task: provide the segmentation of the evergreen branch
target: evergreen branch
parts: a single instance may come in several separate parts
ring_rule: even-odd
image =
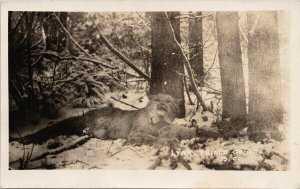
[[[125,63],[141,76],[146,79],[149,80],[150,80],[150,77],[141,70],[130,60],[126,57],[119,51],[114,47],[113,46],[104,35],[100,32],[101,30],[98,25],[95,21],[90,15],[90,17],[94,24],[97,28],[99,33],[101,42],[103,42],[109,50],[113,53]]]

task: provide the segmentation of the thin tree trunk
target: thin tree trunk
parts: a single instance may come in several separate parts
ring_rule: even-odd
[[[26,16],[26,28],[28,32],[27,38],[26,40],[26,44],[27,52],[26,56],[27,70],[29,79],[29,83],[30,87],[28,87],[29,91],[29,95],[31,104],[31,108],[34,108],[35,106],[35,98],[33,80],[33,69],[31,64],[32,64],[31,58],[31,54],[32,36],[33,29],[32,27],[35,14],[36,13],[32,13]]]
[[[170,44],[174,50],[175,48],[177,52],[178,51],[180,59],[183,63],[185,67],[191,84],[191,88],[195,95],[196,95],[198,103],[200,103],[203,109],[203,111],[211,111],[212,113],[212,110],[208,109],[201,96],[197,88],[195,81],[189,61],[182,48],[181,47],[180,43],[177,40],[175,36],[174,30],[169,19],[167,12],[163,12],[162,14],[162,18],[163,18],[166,24],[166,30],[168,33],[166,36],[169,41],[170,41]]]
[[[189,24],[189,55],[190,61],[189,59],[192,68],[194,72],[195,77],[197,80],[200,86],[203,86],[204,81],[203,80],[203,46],[202,27],[202,12],[198,12],[193,15],[194,18],[190,19]]]
[[[234,124],[242,126],[246,121],[247,115],[246,104],[245,87],[243,71],[242,62],[238,23],[239,18],[237,12],[217,12],[216,16],[218,41],[219,60],[221,76],[222,94],[222,119],[230,118],[231,122],[237,122],[240,124]]]

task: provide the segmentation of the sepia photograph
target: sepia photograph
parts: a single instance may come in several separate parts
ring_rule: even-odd
[[[8,160],[7,164],[8,172],[26,170],[141,170],[164,171],[169,170],[170,174],[177,170],[206,171],[279,172],[291,170],[292,163],[291,134],[291,30],[292,20],[290,11],[278,8],[258,10],[206,10],[198,9],[154,11],[83,11],[37,10],[31,11],[7,10],[7,71],[6,76],[8,113],[7,138]]]

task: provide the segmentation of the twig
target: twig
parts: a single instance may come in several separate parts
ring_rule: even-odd
[[[57,154],[62,152],[76,147],[81,144],[85,143],[89,138],[90,140],[90,136],[86,135],[85,135],[81,137],[80,137],[68,144],[64,146],[59,147],[55,149],[49,150],[37,156],[30,160],[31,161],[33,161],[41,159],[47,156],[48,155],[52,155]]]
[[[60,26],[63,30],[69,37],[74,44],[85,54],[89,57],[92,58],[93,58],[89,53],[85,51],[81,45],[76,41],[68,31],[61,22],[60,20],[55,13],[53,14],[54,16],[58,22]]]
[[[148,169],[154,170],[155,169],[161,164],[162,160],[167,158],[171,156],[171,151],[176,151],[174,147],[170,147],[168,152],[169,153],[163,156],[159,156],[156,160],[153,165],[151,165]],[[191,166],[188,164],[180,154],[178,154],[178,161],[182,163],[184,167],[188,170],[192,170]]]
[[[135,150],[129,147],[128,148],[128,149],[136,153],[138,156],[142,157],[144,157],[140,154]]]
[[[21,21],[24,17],[25,16],[25,12],[22,12],[21,16],[19,17],[17,23],[15,27],[12,31],[12,37],[14,35],[17,30],[18,26],[20,25]]]
[[[150,77],[141,70],[130,60],[126,57],[119,51],[115,48],[113,46],[108,40],[101,32],[101,30],[98,25],[95,21],[90,15],[90,17],[94,24],[97,28],[99,33],[101,42],[103,42],[110,51],[112,52],[125,63],[135,71],[141,76],[146,79],[149,80],[150,80]]]
[[[178,159],[183,165],[187,170],[192,170],[191,166],[189,165],[187,161],[185,161],[183,157],[179,154],[178,157]]]
[[[32,63],[31,67],[34,67],[36,65],[42,60],[43,56],[38,56],[38,58]]]
[[[137,107],[122,101],[115,98],[116,97],[111,97],[112,99],[124,104],[131,107],[139,110],[140,108]]]
[[[207,48],[211,46],[216,43],[216,41],[215,39],[212,43],[206,46],[203,46],[203,48]]]
[[[184,160],[184,159],[180,153],[180,151],[177,156],[178,157],[178,161],[182,163],[184,167],[188,170],[192,170],[191,166],[190,166],[186,160]],[[176,153],[176,150],[174,146],[172,146],[170,147],[171,151],[172,151]]]
[[[34,147],[35,145],[33,143],[31,149],[30,154],[27,155],[26,161],[28,162],[32,156]]]
[[[46,56],[52,56],[56,57],[60,60],[77,60],[88,61],[101,66],[112,69],[118,69],[117,67],[111,66],[101,61],[93,59],[81,57],[60,57],[57,53],[49,51],[45,52],[44,52],[36,54],[31,54],[34,56],[41,56],[39,55]]]
[[[208,109],[201,96],[197,88],[191,67],[190,63],[189,63],[188,59],[176,38],[175,37],[174,31],[170,22],[168,16],[166,12],[165,12],[161,14],[166,24],[167,31],[171,40],[172,47],[178,49],[181,54],[181,57],[183,62],[185,66],[190,79],[192,89],[197,98],[198,101],[201,105],[203,109],[203,111],[207,111]]]
[[[238,27],[241,34],[243,38],[246,42],[248,45],[248,40],[240,25],[239,23],[238,26]]]
[[[186,92],[187,95],[190,103],[191,105],[195,105],[194,104],[191,98],[187,84],[187,81],[185,76],[184,78],[184,85]]]
[[[37,46],[43,42],[43,39],[40,40],[36,42],[36,43],[31,46],[31,49],[35,48]]]
[[[111,157],[123,151],[128,149],[136,153],[138,156],[142,157],[144,157],[137,152],[137,151],[129,147],[125,147],[127,148],[124,148],[110,155],[110,157]]]
[[[121,152],[127,149],[128,148],[124,148],[110,155],[110,157],[112,157]]]
[[[192,19],[203,18],[208,17],[213,15],[214,14],[210,14],[199,16],[191,16],[189,15],[194,15],[194,13],[190,13],[192,14],[187,14],[175,17],[177,19]]]
[[[146,80],[144,79],[135,79],[131,80],[128,80],[128,82],[146,82]]]
[[[215,27],[214,25],[212,33],[210,35],[207,40],[203,43],[203,47],[205,47],[206,44],[211,38],[215,32]]]
[[[210,71],[214,64],[218,53],[218,52],[217,48],[214,56],[213,62],[209,68],[204,74],[203,76],[205,79],[206,74]]]
[[[108,147],[106,152],[108,153],[109,152],[111,147],[113,143],[113,141],[112,139],[110,146]],[[115,126],[114,129],[115,131]]]
[[[168,153],[167,155],[163,156],[159,156],[156,160],[153,165],[152,165],[147,169],[153,170],[157,168],[161,163],[163,159],[167,158],[169,155]]]
[[[151,28],[147,25],[148,20],[140,15],[139,12],[136,12],[136,13],[140,18],[146,22],[146,24],[145,25],[149,32],[150,30],[151,32]]]
[[[205,85],[201,88],[206,88],[210,89],[216,93],[220,93],[221,95],[222,91],[220,90],[218,90],[213,88],[205,82]]]

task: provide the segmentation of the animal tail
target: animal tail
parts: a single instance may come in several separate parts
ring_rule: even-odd
[[[71,117],[73,118],[69,118],[62,121],[46,127],[46,128],[40,130],[32,134],[27,135],[21,138],[16,138],[10,137],[10,141],[17,141],[23,144],[30,144],[32,143],[37,144],[41,144],[52,138],[54,138],[60,135],[78,135],[82,134],[83,130],[85,129],[84,118],[82,117]]]

